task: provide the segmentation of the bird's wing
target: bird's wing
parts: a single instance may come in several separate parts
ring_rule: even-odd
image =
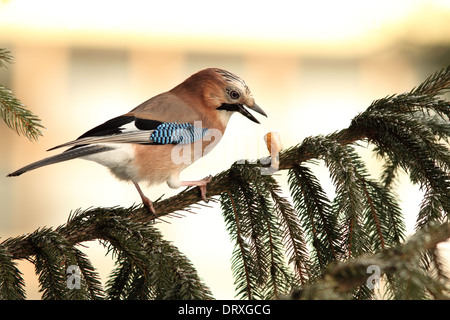
[[[154,97],[144,102],[129,112],[127,115],[132,115],[140,119],[155,120],[162,122],[176,122],[180,123],[191,122],[201,119],[197,109],[199,108],[199,103],[195,106],[190,105],[176,95],[170,92],[165,92]]]
[[[95,144],[120,143],[153,144],[162,144],[191,143],[204,136],[206,130],[195,127],[191,123],[199,118],[195,112],[194,112],[176,96],[167,93],[148,100],[128,113],[110,120],[86,132],[75,140],[61,144],[50,149],[48,151],[63,147],[76,147]]]
[[[50,157],[37,161],[26,166],[14,172],[7,175],[9,177],[18,176],[26,172],[48,165],[70,160],[81,157],[99,153],[113,150],[113,148],[107,146],[97,145],[89,145],[77,148],[73,148],[66,151]]]
[[[162,124],[160,121],[143,119],[128,115],[124,115],[112,119],[86,132],[75,140],[61,144],[50,149],[48,151],[63,147],[69,147],[89,145],[94,144],[117,143],[152,143],[150,136],[158,126]]]

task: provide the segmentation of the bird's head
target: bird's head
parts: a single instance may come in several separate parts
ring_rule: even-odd
[[[220,105],[215,109],[227,112],[238,112],[254,122],[259,123],[259,122],[247,109],[247,108],[267,117],[266,113],[257,105],[250,90],[244,81],[235,75],[227,71],[220,69],[215,69],[215,73],[223,80],[222,93],[222,99],[219,99]]]
[[[261,123],[247,110],[252,110],[267,117],[266,113],[256,104],[252,94],[245,81],[228,71],[216,68],[209,68],[198,72],[186,80],[190,85],[192,91],[195,91],[203,97],[204,104],[207,108],[216,110],[228,118],[233,112],[238,112],[254,122]]]

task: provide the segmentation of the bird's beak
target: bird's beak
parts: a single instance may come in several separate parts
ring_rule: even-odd
[[[267,115],[263,110],[263,109],[259,107],[255,102],[252,106],[240,105],[240,107],[238,110],[240,113],[252,121],[259,124],[261,123],[246,109],[246,107],[266,117],[267,117]]]

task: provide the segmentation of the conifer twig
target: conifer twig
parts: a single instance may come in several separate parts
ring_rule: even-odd
[[[30,140],[37,140],[42,134],[41,129],[45,128],[41,125],[41,120],[23,105],[21,101],[15,97],[11,90],[0,84],[0,116],[4,121],[8,127],[16,131],[18,134],[22,134]],[[8,63],[12,63],[13,59],[9,51],[0,48],[0,67],[6,67]]]

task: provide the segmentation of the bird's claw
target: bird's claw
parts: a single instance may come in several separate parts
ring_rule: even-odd
[[[151,201],[147,198],[143,198],[143,204],[144,206],[155,219],[156,217],[156,211],[154,207],[153,202]]]
[[[207,184],[211,182],[212,180],[212,176],[210,175],[198,181],[182,181],[181,184],[182,186],[186,186],[193,187],[195,186],[199,188],[201,193],[201,197],[203,201],[208,202],[208,200],[206,196],[207,190],[206,191]]]
[[[199,181],[205,182],[203,183],[198,185],[199,188],[201,193],[201,197],[204,202],[207,203],[209,202],[209,200],[206,195],[207,191],[207,184],[211,182],[212,178],[212,176],[210,175]]]

